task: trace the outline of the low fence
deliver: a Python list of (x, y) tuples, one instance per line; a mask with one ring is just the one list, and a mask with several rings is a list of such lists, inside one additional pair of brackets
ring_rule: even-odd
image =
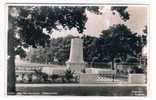
[(39, 70), (43, 68), (44, 67), (58, 68), (61, 68), (66, 66), (64, 65), (50, 64), (42, 64), (36, 63), (26, 62), (22, 62), (24, 63), (20, 63), (16, 64), (16, 70), (26, 70), (24, 71), (28, 70), (26, 71), (33, 70)]
[(112, 67), (112, 66), (111, 62), (107, 63), (101, 62), (87, 62), (87, 63), (86, 67), (89, 68), (98, 68), (111, 69)]

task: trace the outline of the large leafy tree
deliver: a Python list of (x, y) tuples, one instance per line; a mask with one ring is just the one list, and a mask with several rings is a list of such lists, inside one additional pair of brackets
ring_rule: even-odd
[[(27, 48), (31, 46), (34, 47), (41, 46), (45, 47), (45, 45), (49, 44), (50, 37), (49, 35), (55, 30), (60, 30), (58, 26), (62, 26), (64, 29), (68, 29), (69, 30), (73, 28), (77, 29), (79, 33), (83, 33), (83, 31), (85, 28), (85, 24), (87, 20), (86, 10), (98, 14), (100, 14), (99, 10), (99, 7), (91, 6), (88, 7), (84, 6), (80, 7), (70, 6), (9, 6), (8, 9), (8, 23), (9, 21), (8, 30), (8, 54), (9, 58), (8, 59), (8, 63), (7, 88), (8, 93), (14, 92), (16, 91), (15, 84), (15, 56), (17, 55), (21, 55), (19, 56), (24, 57), (26, 56), (24, 52), (23, 48)], [(127, 7), (121, 7), (114, 7), (111, 11), (116, 11), (114, 14), (117, 12), (120, 14), (121, 18), (125, 20), (129, 19), (130, 18), (124, 16), (127, 15), (127, 10), (126, 12)], [(46, 29), (47, 33), (43, 33), (43, 29)], [(121, 8), (120, 10), (118, 9)]]
[(86, 35), (85, 34), (82, 38), (83, 40), (83, 44), (84, 56), (84, 60), (87, 62), (92, 62), (94, 58), (97, 58), (98, 56), (98, 50), (97, 52), (98, 45), (97, 44), (98, 38)]
[(141, 51), (142, 47), (142, 43), (141, 41), (142, 37), (138, 36), (138, 34), (136, 33), (132, 33), (130, 29), (126, 26), (123, 24), (119, 24), (117, 25), (111, 26), (109, 29), (105, 30), (102, 31), (102, 35), (100, 37), (98, 45), (99, 44), (103, 44), (101, 45), (100, 46), (99, 51), (103, 52), (102, 53), (101, 56), (104, 57), (104, 56), (109, 58), (112, 62), (112, 67), (114, 70), (114, 64), (115, 58), (119, 58), (123, 61), (127, 61), (125, 60), (130, 56), (137, 57), (138, 55)]

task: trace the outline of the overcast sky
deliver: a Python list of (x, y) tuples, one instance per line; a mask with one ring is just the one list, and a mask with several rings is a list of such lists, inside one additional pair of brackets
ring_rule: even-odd
[[(101, 15), (97, 15), (93, 13), (87, 12), (87, 15), (88, 19), (86, 25), (86, 30), (84, 30), (83, 34), (85, 34), (98, 37), (102, 30), (107, 29), (108, 27), (113, 25), (114, 24), (118, 24), (123, 23), (129, 27), (132, 31), (132, 32), (136, 32), (140, 34), (142, 33), (142, 29), (143, 30), (145, 25), (147, 25), (147, 14), (148, 14), (147, 12), (148, 10), (146, 6), (129, 6), (128, 9), (129, 15), (130, 13), (130, 18), (129, 20), (125, 22), (122, 20), (121, 19), (119, 15), (113, 15), (109, 8), (110, 7), (106, 7), (102, 9), (103, 14)], [(53, 32), (52, 37), (59, 37), (66, 36), (70, 34), (75, 35), (79, 35), (79, 34), (76, 29), (71, 29), (73, 30), (63, 30), (59, 32), (60, 31), (57, 31)]]

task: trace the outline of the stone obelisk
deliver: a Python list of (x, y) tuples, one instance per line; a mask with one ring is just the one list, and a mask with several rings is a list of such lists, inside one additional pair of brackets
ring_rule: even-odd
[(76, 37), (78, 38), (74, 38), (71, 40), (70, 55), (69, 60), (66, 62), (67, 66), (68, 69), (72, 69), (71, 70), (79, 73), (80, 72), (83, 70), (84, 70), (85, 66), (85, 63), (83, 59), (83, 42), (80, 38)]

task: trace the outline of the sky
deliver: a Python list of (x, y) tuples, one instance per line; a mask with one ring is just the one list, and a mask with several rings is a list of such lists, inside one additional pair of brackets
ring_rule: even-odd
[[(85, 26), (86, 26), (86, 30), (84, 30), (83, 34), (98, 37), (100, 33), (101, 35), (101, 31), (107, 29), (114, 24), (123, 24), (127, 25), (127, 27), (131, 29), (131, 31), (135, 33), (136, 32), (140, 34), (142, 33), (142, 29), (143, 30), (145, 25), (147, 25), (148, 21), (148, 11), (147, 13), (148, 9), (147, 6), (128, 6), (128, 9), (127, 9), (130, 15), (130, 19), (129, 20), (125, 22), (120, 18), (119, 14), (113, 15), (111, 11), (110, 10), (110, 6), (106, 6), (102, 9), (100, 10), (104, 13), (101, 15), (97, 15), (93, 13), (86, 11), (86, 12), (88, 19)], [(53, 38), (62, 37), (66, 36), (70, 34), (76, 36), (80, 35), (77, 30), (78, 29), (73, 28), (72, 30), (67, 30), (55, 31), (53, 32), (51, 37)]]

